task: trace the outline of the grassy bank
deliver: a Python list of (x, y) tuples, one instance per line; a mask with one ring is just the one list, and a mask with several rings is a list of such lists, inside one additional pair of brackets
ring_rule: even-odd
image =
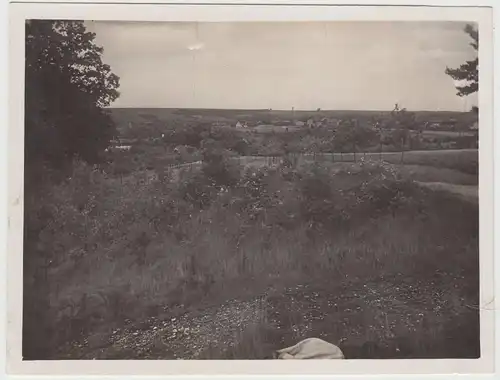
[[(478, 311), (473, 309), (478, 301), (478, 206), (422, 187), (402, 177), (396, 166), (366, 162), (357, 171), (339, 170), (333, 176), (328, 168), (320, 164), (294, 169), (286, 166), (241, 170), (228, 160), (214, 161), (210, 166), (175, 183), (168, 180), (120, 185), (120, 180), (81, 165), (73, 178), (46, 195), (45, 202), (31, 205), (34, 219), (39, 218), (42, 204), (51, 221), (40, 230), (41, 250), (51, 255), (45, 274), (48, 298), (25, 319), (25, 327), (44, 339), (32, 340), (32, 353), (47, 352), (50, 358), (267, 358), (273, 350), (312, 335), (340, 344), (348, 357), (472, 357), (478, 355)], [(35, 282), (27, 285), (34, 300), (41, 290)]]

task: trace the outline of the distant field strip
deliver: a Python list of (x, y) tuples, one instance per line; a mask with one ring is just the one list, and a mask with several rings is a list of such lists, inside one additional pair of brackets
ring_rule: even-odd
[[(297, 158), (299, 163), (311, 161), (352, 162), (358, 161), (362, 158), (374, 160), (382, 160), (391, 163), (400, 163), (420, 165), (427, 165), (441, 167), (449, 167), (461, 163), (477, 164), (478, 160), (478, 149), (463, 149), (461, 150), (436, 150), (416, 151), (396, 152), (346, 153), (306, 153), (294, 154), (290, 155)], [(269, 165), (279, 161), (282, 157), (254, 156), (241, 156), (234, 158), (244, 165), (250, 165), (254, 166), (263, 165)]]
[[(395, 164), (402, 163), (408, 165), (423, 165), (439, 167), (452, 167), (465, 163), (472, 165), (478, 165), (478, 149), (462, 149), (460, 150), (435, 150), (396, 152), (360, 153), (307, 153), (293, 154), (290, 156), (296, 158), (298, 164), (317, 161), (346, 162), (355, 162), (362, 159), (379, 160)], [(284, 157), (280, 156), (238, 156), (231, 159), (238, 161), (240, 165), (247, 166), (266, 166), (281, 163)], [(202, 161), (170, 165), (169, 169), (178, 169), (196, 167), (201, 166)]]
[(478, 202), (479, 198), (478, 190), (478, 186), (466, 185), (461, 185), (439, 182), (416, 182), (421, 186), (428, 188), (432, 190), (443, 191), (454, 194), (465, 200), (473, 202)]

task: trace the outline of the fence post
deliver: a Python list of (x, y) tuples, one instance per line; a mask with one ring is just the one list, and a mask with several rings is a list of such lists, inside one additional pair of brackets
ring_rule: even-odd
[(404, 164), (404, 150), (405, 148), (404, 143), (404, 139), (402, 139), (402, 144), (401, 159), (401, 164)]

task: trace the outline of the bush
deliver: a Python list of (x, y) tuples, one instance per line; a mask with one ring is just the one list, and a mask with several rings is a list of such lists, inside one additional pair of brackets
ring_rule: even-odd
[[(147, 261), (147, 248), (160, 232), (175, 239), (179, 232), (178, 221), (189, 213), (189, 205), (178, 198), (173, 200), (177, 190), (168, 185), (163, 185), (163, 193), (158, 192), (160, 184), (129, 181), (122, 184), (120, 180), (78, 161), (70, 178), (66, 181), (52, 186), (42, 193), (26, 200), (26, 230), (24, 252), (24, 296), (23, 337), (26, 349), (25, 356), (44, 358), (53, 354), (52, 350), (66, 342), (76, 339), (82, 334), (95, 328), (101, 323), (99, 319), (113, 320), (126, 311), (126, 306), (112, 306), (115, 301), (107, 300), (98, 310), (93, 306), (95, 298), (93, 292), (98, 290), (100, 285), (90, 286), (84, 282), (92, 282), (96, 268), (109, 266), (110, 262), (142, 266)], [(126, 294), (118, 284), (114, 284), (114, 293)], [(77, 274), (84, 283), (74, 284), (73, 279)], [(69, 282), (71, 287), (62, 285)], [(99, 317), (93, 316), (98, 311)]]
[(206, 177), (203, 173), (197, 173), (185, 179), (179, 190), (181, 198), (185, 201), (191, 203), (199, 209), (205, 209), (210, 205), (218, 192), (218, 190), (215, 182)]
[(203, 155), (203, 166), (202, 171), (204, 176), (217, 187), (221, 189), (227, 187), (232, 187), (236, 185), (239, 179), (240, 173), (239, 165), (229, 159), (233, 155), (226, 150), (220, 148), (216, 142), (212, 141), (208, 141), (204, 146)]

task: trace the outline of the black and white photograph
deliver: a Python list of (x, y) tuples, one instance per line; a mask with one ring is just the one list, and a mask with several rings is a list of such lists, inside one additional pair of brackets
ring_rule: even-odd
[(24, 166), (17, 169), (23, 173), (22, 256), (22, 361), (121, 360), (474, 359), (484, 357), (481, 312), (479, 145), (483, 125), (480, 121), (479, 46), (488, 30), (469, 20), (193, 21), (162, 21), (29, 18), (24, 21)]

